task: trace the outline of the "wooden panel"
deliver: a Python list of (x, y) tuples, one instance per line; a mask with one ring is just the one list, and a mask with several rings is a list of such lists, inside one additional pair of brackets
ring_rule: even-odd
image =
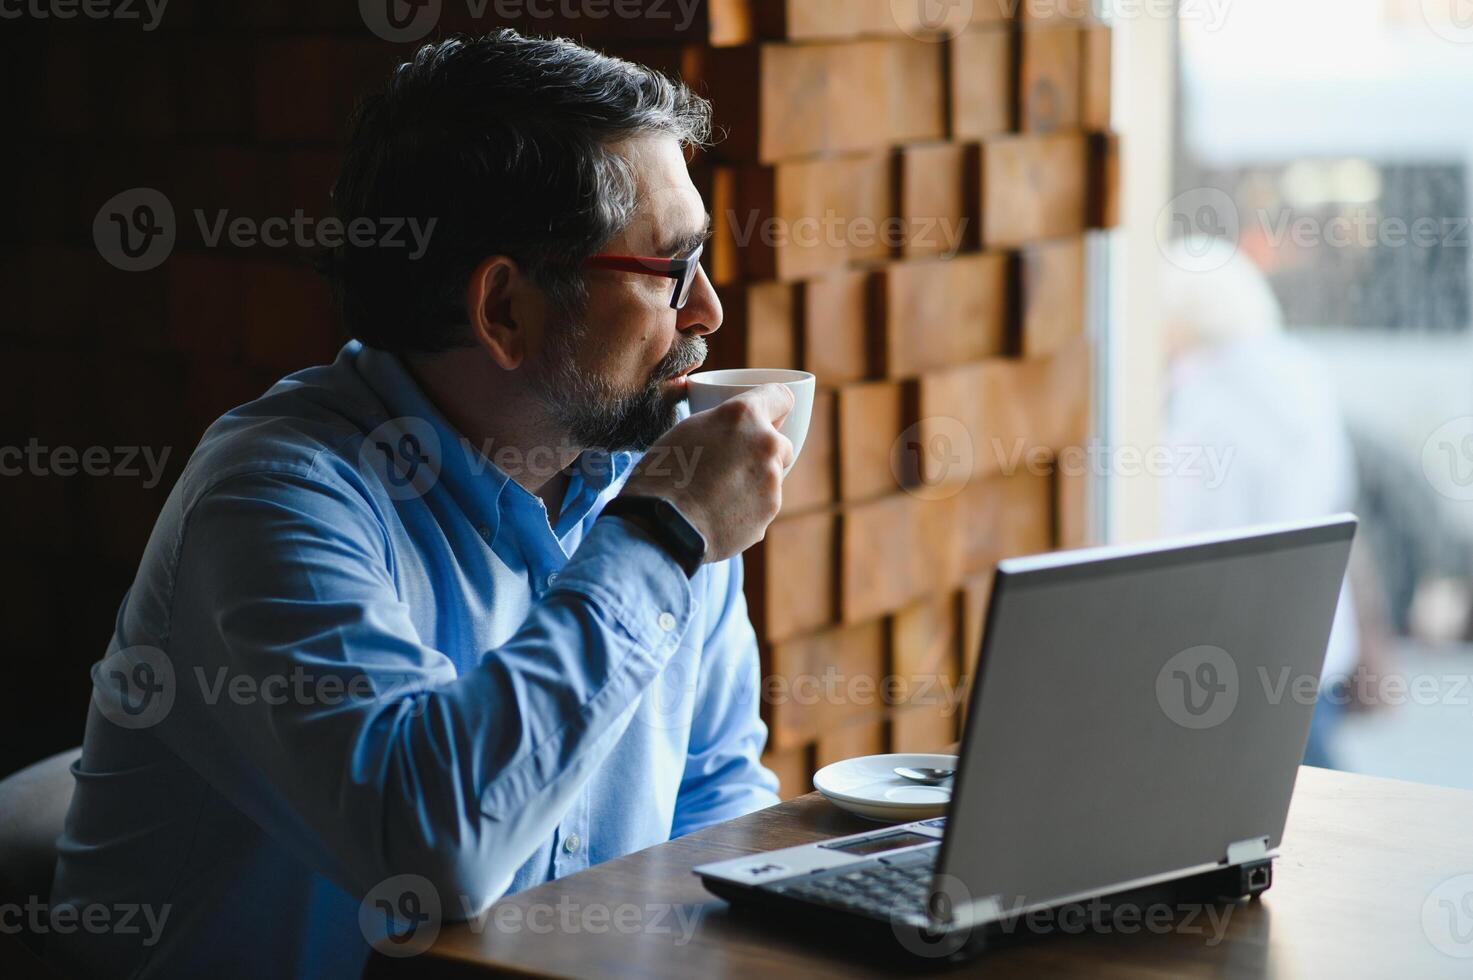
[(986, 246), (1017, 246), (1030, 241), (1077, 234), (1085, 227), (1087, 186), (1089, 179), (1089, 157), (1086, 137), (1081, 134), (998, 138), (983, 144), (981, 169), (982, 239)]
[(831, 386), (866, 378), (870, 373), (870, 348), (869, 339), (870, 304), (869, 275), (859, 271), (843, 271), (798, 284), (799, 316), (803, 369), (815, 374), (820, 386)]
[(945, 46), (930, 41), (906, 40), (886, 43), (883, 54), (886, 60), (883, 76), (886, 82), (887, 138), (892, 142), (945, 138), (947, 127), (945, 87)]
[(749, 367), (799, 368), (798, 335), (795, 289), (789, 283), (767, 282), (729, 288), (722, 291), (724, 318), (722, 327), (709, 338), (710, 352), (706, 366), (708, 370)]
[(1082, 26), (1096, 23), (1092, 8), (1093, 0), (1016, 0), (1018, 7), (1018, 16), (1025, 27), (1042, 24), (1059, 25), (1071, 24)]
[(815, 746), (815, 766), (819, 769), (832, 763), (867, 755), (880, 754), (888, 752), (888, 727), (883, 721), (849, 725), (822, 733)]
[(959, 605), (954, 592), (942, 592), (906, 607), (896, 613), (890, 620), (891, 671), (896, 679), (895, 697), (911, 705), (932, 707), (947, 712), (955, 711), (959, 674)]
[(958, 595), (961, 624), (961, 671), (966, 677), (974, 673), (979, 658), (994, 575), (993, 570), (989, 569), (983, 572), (971, 575), (964, 579)]
[(978, 30), (960, 34), (950, 43), (951, 135), (954, 139), (975, 140), (1006, 132), (1013, 128), (1014, 110), (1013, 90), (1014, 86), (1013, 53), (1010, 31), (1002, 30)]
[(954, 483), (1002, 471), (1015, 472), (1024, 469), (1048, 472), (1053, 455), (1066, 446), (1078, 446), (1088, 437), (1090, 424), (1091, 351), (1086, 338), (1080, 337), (1048, 358), (1017, 360), (994, 359), (923, 375), (918, 387), (919, 444), (924, 455), (940, 444), (935, 437), (945, 434), (951, 444), (958, 426), (972, 437), (972, 468), (945, 467), (927, 458), (922, 464), (927, 474), (949, 473)]
[(1081, 120), (1085, 129), (1095, 131), (1106, 131), (1111, 128), (1112, 36), (1110, 28), (1103, 26), (1088, 28), (1084, 33), (1084, 40), (1082, 69)]
[(967, 574), (989, 571), (1002, 558), (1045, 552), (1053, 548), (1053, 488), (1051, 475), (1019, 472), (1011, 475), (997, 475), (973, 481), (958, 495), (960, 524), (957, 529), (963, 541), (962, 569)]
[(728, 135), (712, 151), (718, 158), (752, 162), (770, 162), (822, 152), (831, 147), (829, 89), (832, 64), (832, 47), (765, 44), (752, 47), (707, 51), (700, 62), (700, 76)]
[(1023, 132), (1047, 133), (1076, 128), (1080, 125), (1082, 108), (1081, 60), (1084, 32), (1068, 28), (1046, 28), (1022, 31), (1019, 60), (1019, 125)]
[(888, 250), (881, 231), (890, 204), (890, 157), (886, 153), (784, 163), (766, 167), (716, 167), (713, 179), (713, 219), (715, 227), (710, 273), (719, 285), (743, 279), (805, 279), (840, 269), (850, 263), (884, 258)]
[(857, 501), (895, 492), (900, 489), (892, 464), (892, 452), (895, 441), (908, 423), (904, 416), (904, 393), (900, 384), (888, 382), (847, 385), (837, 392), (838, 444), (838, 486), (841, 500)]
[(1018, 291), (1021, 310), (1021, 332), (1022, 352), (1025, 357), (1040, 357), (1054, 353), (1084, 334), (1086, 329), (1086, 257), (1083, 237), (1074, 237), (1030, 246), (1021, 250), (1019, 258), (1020, 281)]
[(891, 752), (940, 752), (957, 740), (957, 714), (927, 706), (904, 709), (895, 713), (891, 720)]
[(818, 513), (779, 518), (768, 528), (765, 539), (747, 552), (747, 596), (754, 625), (760, 639), (775, 641), (824, 626), (835, 620), (835, 522), (832, 514)]
[(1091, 505), (1092, 481), (1086, 458), (1080, 453), (1077, 459), (1062, 460), (1055, 472), (1055, 509), (1056, 547), (1067, 549), (1088, 547), (1095, 543), (1091, 526)]
[(687, 60), (717, 109), (727, 137), (712, 148), (713, 155), (726, 161), (772, 163), (820, 154), (872, 150), (905, 140), (942, 138), (946, 135), (944, 47), (908, 38), (807, 45), (763, 44), (754, 47), (698, 51)]
[(1090, 174), (1088, 223), (1091, 228), (1113, 228), (1120, 224), (1120, 151), (1118, 135), (1111, 133), (1101, 133), (1090, 136)]
[(982, 253), (957, 256), (949, 260), (920, 260), (896, 263), (875, 274), (876, 308), (881, 319), (877, 333), (879, 371), (889, 378), (905, 378), (933, 368), (946, 367), (1006, 352), (1007, 262), (1002, 254)]
[(834, 391), (822, 390), (816, 391), (808, 435), (798, 460), (784, 482), (783, 491), (782, 514), (789, 515), (829, 505), (836, 497), (836, 447), (837, 443), (835, 401)]
[(939, 500), (924, 500), (902, 494), (851, 507), (841, 516), (841, 609), (844, 621), (853, 623), (889, 613), (929, 593), (954, 587), (959, 580), (963, 541), (957, 533), (959, 512), (955, 497)]
[(811, 777), (814, 770), (811, 757), (811, 746), (801, 746), (784, 751), (767, 751), (761, 757), (762, 764), (777, 774), (780, 783), (779, 794), (781, 799), (788, 800), (812, 791)]
[(882, 620), (865, 624), (828, 630), (775, 644), (770, 653), (771, 673), (764, 694), (770, 732), (770, 744), (780, 749), (801, 745), (827, 732), (850, 724), (883, 719), (885, 708), (880, 696), (878, 680), (885, 672), (885, 634)]
[(898, 252), (906, 257), (951, 256), (971, 247), (978, 233), (975, 220), (976, 161), (971, 148), (949, 143), (934, 143), (900, 148), (896, 154), (897, 199), (894, 211), (903, 220), (904, 236)]

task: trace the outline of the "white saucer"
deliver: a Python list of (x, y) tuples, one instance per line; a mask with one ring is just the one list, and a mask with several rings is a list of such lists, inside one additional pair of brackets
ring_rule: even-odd
[(951, 783), (940, 786), (925, 786), (905, 779), (892, 772), (897, 767), (957, 768), (958, 757), (953, 755), (905, 753), (863, 756), (830, 764), (814, 774), (813, 784), (818, 791), (840, 808), (870, 819), (898, 822), (921, 820), (944, 815), (951, 796)]

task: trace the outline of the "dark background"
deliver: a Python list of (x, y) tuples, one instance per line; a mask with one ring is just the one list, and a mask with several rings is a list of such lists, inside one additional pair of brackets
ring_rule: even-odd
[[(330, 360), (345, 338), (303, 249), (204, 245), (194, 210), (255, 218), (325, 215), (348, 116), (358, 96), (379, 84), (417, 43), (389, 43), (367, 30), (356, 2), (171, 0), (154, 30), (145, 32), (146, 7), (129, 5), (143, 20), (35, 17), (26, 0), (20, 17), (0, 20), (0, 78), (5, 91), (4, 218), (0, 222), (0, 360), (8, 367), (0, 395), (0, 447), (71, 447), (79, 456), (93, 446), (107, 450), (112, 469), (140, 447), (169, 454), (162, 481), (152, 487), (140, 456), (136, 475), (68, 476), (30, 471), (0, 477), (0, 621), (6, 624), (7, 691), (12, 699), (0, 741), (0, 775), (80, 742), (90, 690), (89, 666), (100, 658), (153, 523), (198, 438), (212, 420), (293, 370)], [(174, 206), (177, 241), (165, 261), (149, 271), (120, 271), (102, 257), (93, 234), (94, 219), (109, 199), (133, 188), (155, 188)], [(511, 25), (528, 33), (564, 33), (607, 49), (659, 63), (678, 41), (673, 20), (583, 22), (472, 20), (464, 3), (445, 0), (438, 26), (426, 39)]]

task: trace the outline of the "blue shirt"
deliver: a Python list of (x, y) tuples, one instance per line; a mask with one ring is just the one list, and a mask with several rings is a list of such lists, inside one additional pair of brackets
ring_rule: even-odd
[(759, 715), (759, 663), (736, 560), (706, 565), (691, 580), (663, 550), (622, 519), (594, 520), (635, 462), (631, 455), (583, 452), (557, 515), (493, 464), (501, 447), (474, 447), (444, 420), (396, 357), (350, 342), (333, 364), (294, 374), (209, 428), (164, 507), (119, 615), (107, 656), (94, 669), (94, 694), (53, 890), (52, 906), (103, 907), (116, 925), (130, 906), (133, 929), (49, 931), (48, 956), (68, 974), (122, 976), (359, 976), (373, 940), (398, 953), (422, 947), (439, 923), (476, 916), (498, 897), (776, 802), (777, 779), (758, 760), (767, 734)]

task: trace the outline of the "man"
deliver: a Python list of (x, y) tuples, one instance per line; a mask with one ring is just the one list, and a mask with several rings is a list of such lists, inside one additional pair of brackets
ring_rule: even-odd
[[(1163, 320), (1168, 388), (1165, 421), (1167, 445), (1199, 451), (1209, 463), (1172, 472), (1162, 482), (1161, 532), (1174, 535), (1326, 516), (1352, 509), (1356, 501), (1354, 461), (1346, 428), (1329, 375), (1315, 353), (1285, 332), (1283, 311), (1265, 274), (1229, 241), (1195, 238), (1174, 242), (1167, 251), (1163, 274)], [(1360, 657), (1359, 626), (1347, 576), (1329, 639), (1318, 702), (1304, 758), (1305, 764), (1329, 768), (1334, 761), (1329, 743), (1343, 700), (1334, 690), (1348, 681)]]
[(676, 424), (687, 373), (701, 364), (722, 307), (697, 261), (708, 222), (682, 152), (709, 133), (709, 107), (678, 83), (569, 43), (503, 33), (424, 46), (358, 114), (334, 198), (344, 222), (435, 221), (423, 256), (357, 236), (326, 262), (353, 340), (332, 365), (295, 374), (210, 427), (163, 510), (100, 666), (53, 892), (53, 906), (136, 906), (140, 929), (51, 935), (47, 955), (68, 974), (150, 976), (358, 976), (377, 935), (405, 944), (442, 919), (471, 918), (503, 895), (775, 802), (776, 779), (763, 765), (756, 642), (742, 598), (739, 553), (761, 538), (780, 505), (780, 480), (793, 446), (775, 430), (793, 403), (785, 388), (771, 385)]

